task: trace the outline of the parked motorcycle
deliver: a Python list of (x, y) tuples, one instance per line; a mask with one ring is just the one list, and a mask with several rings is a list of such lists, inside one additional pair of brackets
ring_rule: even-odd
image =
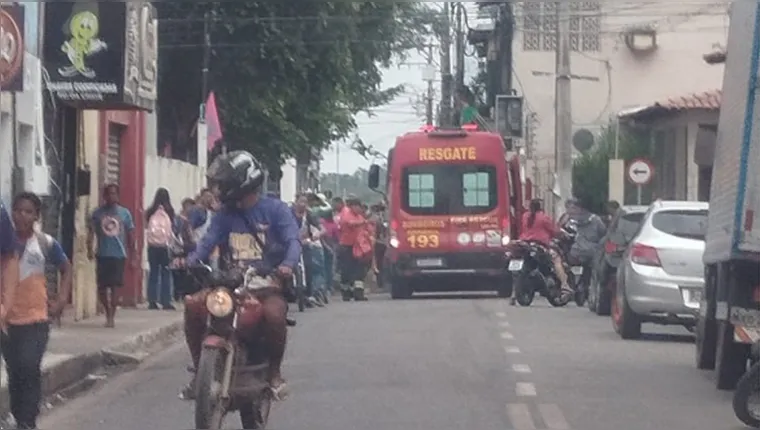
[[(540, 243), (529, 241), (514, 241), (509, 245), (506, 256), (509, 261), (508, 270), (512, 274), (515, 299), (522, 306), (530, 306), (535, 298), (536, 293), (546, 297), (550, 304), (555, 307), (561, 307), (567, 305), (572, 298), (570, 295), (563, 294), (560, 281), (556, 274), (549, 249)], [(566, 264), (565, 268), (570, 285), (574, 285), (575, 281), (570, 268)]]
[(588, 288), (590, 283), (591, 267), (574, 261), (569, 258), (570, 250), (578, 234), (577, 222), (572, 219), (560, 227), (564, 235), (555, 239), (554, 244), (563, 256), (563, 260), (569, 263), (572, 279), (568, 275), (568, 281), (570, 286), (574, 291), (573, 298), (578, 307), (583, 307), (588, 297)]
[[(758, 402), (758, 396), (760, 396), (760, 343), (756, 343), (753, 347), (753, 351), (754, 363), (738, 382), (733, 398), (733, 407), (736, 417), (747, 426), (755, 428), (760, 428), (760, 402)], [(751, 403), (759, 403), (752, 406)]]
[(259, 329), (263, 312), (261, 302), (257, 299), (257, 295), (270, 289), (280, 288), (275, 278), (259, 276), (253, 269), (237, 273), (213, 271), (208, 265), (187, 269), (204, 284), (204, 290), (186, 303), (187, 310), (196, 317), (206, 319), (206, 332), (194, 383), (195, 399), (195, 429), (221, 430), (228, 412), (239, 411), (243, 429), (266, 429), (273, 399), (268, 380), (268, 362), (263, 345), (262, 333)]

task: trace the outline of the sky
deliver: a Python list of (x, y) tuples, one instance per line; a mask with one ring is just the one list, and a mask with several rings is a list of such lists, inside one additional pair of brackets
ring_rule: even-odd
[[(388, 88), (404, 84), (406, 92), (387, 105), (376, 108), (372, 117), (362, 114), (357, 115), (356, 119), (358, 126), (356, 133), (367, 146), (371, 146), (380, 153), (385, 154), (392, 148), (396, 137), (410, 131), (419, 129), (424, 123), (424, 102), (427, 91), (427, 83), (423, 78), (426, 60), (425, 55), (411, 51), (404, 62), (385, 70), (383, 74), (383, 87)], [(335, 142), (330, 150), (323, 152), (322, 172), (334, 172), (352, 174), (358, 167), (367, 168), (373, 162), (351, 150), (352, 138), (342, 142)], [(466, 59), (465, 82), (469, 83), (471, 77), (477, 73), (478, 65), (477, 59), (469, 57)], [(439, 101), (440, 87), (440, 75), (436, 74), (434, 85), (436, 106)], [(477, 12), (469, 7), (467, 14), (471, 24)], [(433, 60), (437, 69), (439, 63), (439, 50), (435, 51)]]

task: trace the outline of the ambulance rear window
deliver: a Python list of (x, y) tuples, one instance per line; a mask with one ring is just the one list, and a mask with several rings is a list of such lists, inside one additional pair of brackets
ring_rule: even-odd
[(439, 164), (435, 165), (423, 165), (405, 168), (402, 173), (402, 205), (405, 212), (414, 215), (472, 215), (490, 212), (496, 207), (498, 201), (496, 167), (488, 165), (452, 165)]

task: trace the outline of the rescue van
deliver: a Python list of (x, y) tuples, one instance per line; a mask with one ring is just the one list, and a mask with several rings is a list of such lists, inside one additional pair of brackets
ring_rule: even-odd
[[(511, 296), (511, 278), (506, 270), (505, 248), (519, 232), (519, 220), (523, 210), (523, 183), (518, 159), (509, 156), (502, 138), (497, 134), (469, 129), (444, 129), (426, 128), (399, 137), (389, 153), (385, 193), (388, 203), (389, 240), (384, 262), (385, 279), (389, 280), (393, 299), (409, 298), (416, 292), (496, 291), (502, 296)], [(370, 188), (378, 190), (380, 166), (371, 165), (369, 177)]]

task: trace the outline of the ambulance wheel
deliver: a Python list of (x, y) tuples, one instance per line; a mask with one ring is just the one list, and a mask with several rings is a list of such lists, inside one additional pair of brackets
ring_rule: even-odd
[(395, 300), (400, 300), (407, 299), (411, 298), (413, 294), (413, 290), (410, 285), (408, 281), (402, 280), (398, 278), (391, 279), (391, 298)]

